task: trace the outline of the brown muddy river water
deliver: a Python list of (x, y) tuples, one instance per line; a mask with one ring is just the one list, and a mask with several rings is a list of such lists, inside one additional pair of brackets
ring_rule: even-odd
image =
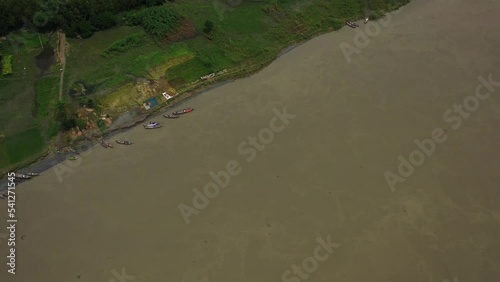
[[(175, 120), (154, 118), (165, 125), (160, 129), (148, 131), (139, 126), (116, 137), (135, 141), (133, 146), (95, 147), (75, 162), (48, 171), (17, 188), (16, 275), (7, 274), (7, 230), (2, 231), (0, 281), (81, 281), (102, 282), (147, 281), (258, 282), (341, 281), (496, 282), (500, 276), (500, 150), (500, 96), (500, 1), (494, 0), (417, 0), (383, 21), (379, 33), (373, 25), (366, 43), (354, 29), (347, 28), (315, 38), (291, 51), (257, 74), (209, 91), (177, 107), (194, 107), (195, 111)], [(1, 201), (0, 221), (7, 222), (6, 201)], [(352, 53), (347, 61), (341, 46)], [(362, 22), (359, 31), (366, 31)]]

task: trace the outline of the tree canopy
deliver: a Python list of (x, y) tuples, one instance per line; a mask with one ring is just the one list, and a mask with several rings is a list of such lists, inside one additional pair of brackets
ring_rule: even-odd
[(51, 31), (62, 28), (71, 35), (75, 36), (79, 35), (83, 37), (95, 31), (110, 28), (116, 24), (115, 14), (136, 9), (164, 4), (165, 0), (2, 0), (0, 3), (0, 36), (3, 36), (10, 32), (25, 26), (35, 29), (42, 32), (47, 31)]

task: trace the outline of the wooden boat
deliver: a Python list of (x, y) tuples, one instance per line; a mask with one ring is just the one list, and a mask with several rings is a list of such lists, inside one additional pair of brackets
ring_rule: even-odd
[(76, 160), (79, 158), (76, 156), (72, 156), (67, 159), (71, 160)]
[(179, 115), (173, 114), (169, 114), (171, 115), (162, 115), (166, 118), (179, 118)]
[(149, 122), (148, 124), (144, 124), (144, 128), (147, 129), (154, 129), (159, 128), (162, 126), (157, 122)]
[(352, 28), (355, 28), (359, 26), (357, 24), (350, 21), (346, 21), (346, 23), (345, 21), (346, 25)]
[(112, 144), (108, 142), (106, 142), (103, 140), (100, 141), (100, 142), (103, 147), (106, 148), (113, 148)]
[(30, 176), (23, 174), (15, 173), (15, 178), (22, 179), (31, 179), (31, 176)]
[(125, 145), (129, 145), (133, 144), (132, 142), (125, 140), (117, 140), (115, 141), (119, 144)]
[(367, 24), (369, 20), (369, 17), (365, 18), (364, 24)]
[(180, 110), (173, 113), (173, 115), (178, 115), (188, 113), (194, 110), (193, 108), (185, 108), (187, 109)]
[(32, 177), (40, 175), (38, 174), (40, 173), (27, 172), (26, 175), (31, 176)]

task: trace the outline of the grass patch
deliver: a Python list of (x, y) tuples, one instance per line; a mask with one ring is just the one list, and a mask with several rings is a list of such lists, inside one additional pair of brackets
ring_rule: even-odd
[(5, 55), (7, 56), (3, 56), (1, 60), (2, 71), (2, 75), (7, 76), (5, 75), (10, 75), (13, 73), (12, 66), (12, 55)]
[(39, 80), (37, 84), (37, 97), (36, 101), (37, 113), (37, 118), (40, 120), (46, 120), (54, 112), (58, 99), (58, 77), (46, 77)]
[(32, 157), (41, 153), (45, 148), (45, 143), (39, 128), (32, 128), (14, 135), (9, 136), (4, 139), (0, 141), (0, 154), (2, 157), (0, 160), (0, 167), (3, 168), (7, 167), (11, 165), (25, 161)]
[[(123, 85), (132, 82), (138, 77), (148, 77), (149, 73), (173, 59), (187, 55), (193, 54), (188, 45), (180, 42), (164, 46), (156, 44), (154, 41), (145, 37), (140, 45), (126, 51), (117, 56), (106, 58), (102, 56), (109, 46), (117, 41), (122, 40), (131, 34), (140, 33), (145, 33), (141, 27), (131, 27), (123, 26), (98, 33), (88, 39), (79, 41), (77, 40), (69, 40), (72, 46), (66, 71), (68, 75), (65, 85), (65, 90), (68, 91), (72, 86), (79, 81), (83, 81), (88, 85), (93, 87), (94, 93), (89, 94), (107, 94), (113, 92)], [(93, 64), (87, 64), (90, 60)]]
[(153, 96), (152, 93), (148, 92), (147, 89), (140, 84), (128, 83), (115, 91), (111, 93), (106, 95), (100, 96), (97, 99), (98, 104), (104, 108), (108, 109), (112, 112), (121, 112), (131, 108), (135, 106), (141, 106), (144, 101)]
[[(34, 127), (37, 123), (35, 103), (36, 103), (36, 94), (35, 83), (38, 78), (40, 71), (36, 65), (35, 57), (41, 52), (40, 39), (44, 45), (54, 44), (54, 38), (44, 34), (40, 34), (40, 38), (37, 34), (24, 30), (9, 34), (6, 40), (0, 41), (0, 49), (3, 54), (12, 55), (12, 74), (8, 76), (0, 76), (0, 134), (8, 135), (15, 134)], [(48, 76), (53, 74), (54, 69), (50, 69), (44, 73)]]
[(135, 33), (128, 36), (115, 42), (108, 47), (104, 52), (103, 55), (106, 57), (110, 57), (124, 52), (130, 49), (140, 46), (143, 41), (146, 34), (141, 32), (142, 33)]

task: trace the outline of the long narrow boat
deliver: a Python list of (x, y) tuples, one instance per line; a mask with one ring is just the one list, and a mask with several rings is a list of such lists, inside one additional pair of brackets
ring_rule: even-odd
[(352, 28), (356, 28), (360, 25), (357, 25), (356, 23), (349, 21), (344, 22), (346, 23), (346, 25)]
[(166, 118), (179, 118), (179, 115), (173, 114), (169, 114), (171, 115), (162, 115)]
[(73, 160), (73, 161), (78, 159), (78, 156), (72, 156), (67, 159), (72, 160)]
[(188, 113), (194, 110), (193, 108), (185, 108), (187, 109), (180, 110), (173, 113), (174, 115), (178, 115)]
[(30, 176), (23, 174), (15, 173), (15, 178), (22, 179), (31, 179), (31, 176)]
[(31, 176), (32, 177), (40, 175), (38, 174), (40, 173), (27, 172), (26, 175)]
[(100, 141), (100, 142), (103, 147), (106, 148), (113, 148), (112, 144), (103, 140)]
[(115, 141), (119, 144), (125, 145), (129, 145), (133, 144), (132, 142), (125, 140), (117, 140)]

